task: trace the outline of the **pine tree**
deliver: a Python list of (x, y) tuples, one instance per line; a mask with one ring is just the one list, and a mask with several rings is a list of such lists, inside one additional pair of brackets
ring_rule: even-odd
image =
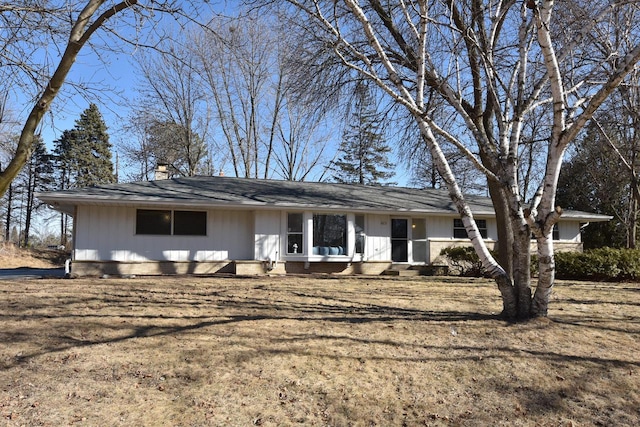
[(60, 138), (54, 142), (55, 150), (58, 160), (62, 188), (77, 188), (115, 182), (114, 170), (112, 160), (111, 146), (106, 125), (98, 108), (95, 104), (91, 104), (81, 115), (72, 130), (65, 130)]
[(375, 103), (370, 90), (364, 83), (360, 83), (356, 89), (354, 104), (348, 118), (350, 122), (345, 129), (337, 160), (333, 162), (334, 180), (340, 183), (351, 183), (375, 185), (380, 185), (386, 180), (390, 179), (394, 174), (393, 170), (394, 166), (387, 158), (392, 149), (386, 144), (382, 116), (377, 112)]
[[(96, 105), (92, 104), (81, 115), (72, 130), (65, 130), (59, 139), (54, 142), (57, 166), (59, 189), (77, 188), (115, 182), (110, 144), (106, 125)], [(60, 244), (66, 247), (68, 235), (68, 216), (62, 213), (60, 224)]]
[(33, 214), (36, 211), (42, 206), (35, 197), (36, 191), (45, 191), (53, 189), (54, 177), (53, 156), (47, 152), (47, 149), (41, 137), (37, 136), (33, 152), (26, 168), (26, 210), (24, 228), (24, 246), (29, 247), (30, 232)]
[[(637, 208), (630, 209), (633, 195), (630, 176), (620, 159), (604, 140), (603, 136), (594, 123), (587, 128), (587, 132), (572, 146), (573, 152), (564, 163), (559, 177), (556, 204), (565, 209), (580, 210), (614, 216), (614, 221), (592, 223), (583, 229), (582, 234), (585, 249), (607, 246), (616, 247), (634, 246), (636, 242), (629, 239), (636, 219), (639, 215)], [(616, 145), (621, 146), (626, 142), (615, 129), (621, 124), (611, 119), (604, 129), (615, 141)], [(625, 149), (630, 151), (634, 149), (632, 144)], [(629, 153), (631, 159), (634, 153)]]

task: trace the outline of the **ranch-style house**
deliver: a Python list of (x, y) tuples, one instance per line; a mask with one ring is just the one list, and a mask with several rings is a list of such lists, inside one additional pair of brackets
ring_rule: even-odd
[[(380, 274), (391, 269), (428, 269), (441, 263), (439, 257), (442, 249), (449, 246), (470, 244), (463, 225), (446, 191), (442, 190), (252, 179), (216, 176), (212, 177), (191, 177), (106, 185), (79, 189), (41, 193), (38, 197), (53, 208), (74, 217), (71, 270), (74, 275), (105, 275), (211, 274), (218, 273), (244, 274), (329, 273), (358, 274)], [(609, 216), (566, 210), (554, 230), (555, 250), (582, 250), (580, 229), (590, 222), (610, 220)], [(497, 244), (497, 231), (494, 210), (488, 197), (469, 196), (468, 200), (481, 232), (490, 248)]]

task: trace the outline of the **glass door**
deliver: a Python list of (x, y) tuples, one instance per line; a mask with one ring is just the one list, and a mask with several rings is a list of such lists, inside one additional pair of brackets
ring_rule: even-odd
[(393, 262), (408, 262), (408, 219), (404, 218), (391, 218), (391, 237), (392, 259)]

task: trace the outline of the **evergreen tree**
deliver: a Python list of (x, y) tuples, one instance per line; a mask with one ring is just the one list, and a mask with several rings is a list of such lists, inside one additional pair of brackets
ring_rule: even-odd
[(338, 158), (333, 164), (333, 179), (340, 183), (351, 183), (375, 185), (380, 185), (386, 180), (390, 179), (394, 174), (392, 170), (395, 166), (387, 158), (392, 149), (386, 144), (382, 117), (378, 112), (370, 90), (364, 82), (357, 85), (352, 112), (348, 116), (349, 122), (344, 132)]
[[(59, 189), (77, 188), (115, 182), (114, 170), (112, 160), (111, 146), (106, 125), (96, 105), (92, 104), (80, 116), (73, 129), (64, 131), (59, 139), (54, 142), (54, 152), (57, 163)], [(68, 216), (62, 213), (60, 224), (60, 245), (67, 246), (68, 234)]]
[(98, 108), (95, 104), (91, 104), (80, 116), (73, 129), (64, 131), (60, 139), (55, 141), (55, 153), (57, 157), (62, 188), (77, 188), (115, 182), (114, 170), (112, 160), (111, 146), (106, 125)]
[[(603, 140), (602, 135), (593, 124), (588, 129), (583, 138), (577, 142), (569, 159), (565, 161), (559, 178), (556, 202), (561, 208), (586, 211), (615, 216), (613, 221), (589, 224), (583, 231), (584, 248), (590, 248), (606, 246), (617, 247), (625, 247), (627, 242), (629, 215), (637, 215), (637, 212), (629, 212), (629, 178), (620, 159)], [(614, 129), (610, 126), (608, 130)]]
[(54, 173), (53, 156), (48, 153), (45, 145), (40, 136), (38, 136), (34, 145), (34, 151), (27, 165), (26, 172), (26, 210), (24, 228), (24, 239), (23, 243), (25, 247), (29, 247), (30, 233), (33, 213), (39, 209), (42, 205), (35, 197), (36, 191), (45, 191), (53, 189), (54, 177)]

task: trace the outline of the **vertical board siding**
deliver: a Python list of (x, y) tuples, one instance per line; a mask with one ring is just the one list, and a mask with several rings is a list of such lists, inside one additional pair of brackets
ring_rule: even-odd
[(374, 261), (384, 261), (391, 260), (391, 248), (390, 233), (391, 221), (389, 215), (367, 215), (367, 232), (365, 246), (366, 259)]
[(581, 242), (580, 226), (580, 222), (576, 221), (562, 221), (558, 223), (559, 239), (564, 240), (575, 242)]
[(255, 214), (254, 259), (259, 260), (268, 260), (275, 261), (281, 259), (283, 255), (280, 240), (280, 236), (282, 231), (281, 223), (282, 211), (256, 211)]
[(207, 236), (169, 236), (135, 235), (136, 209), (119, 207), (79, 206), (76, 220), (75, 260), (82, 261), (110, 260), (115, 261), (146, 261), (150, 260), (183, 261), (207, 261), (236, 259), (240, 260), (253, 259), (254, 249), (253, 214), (248, 211), (208, 211)]

